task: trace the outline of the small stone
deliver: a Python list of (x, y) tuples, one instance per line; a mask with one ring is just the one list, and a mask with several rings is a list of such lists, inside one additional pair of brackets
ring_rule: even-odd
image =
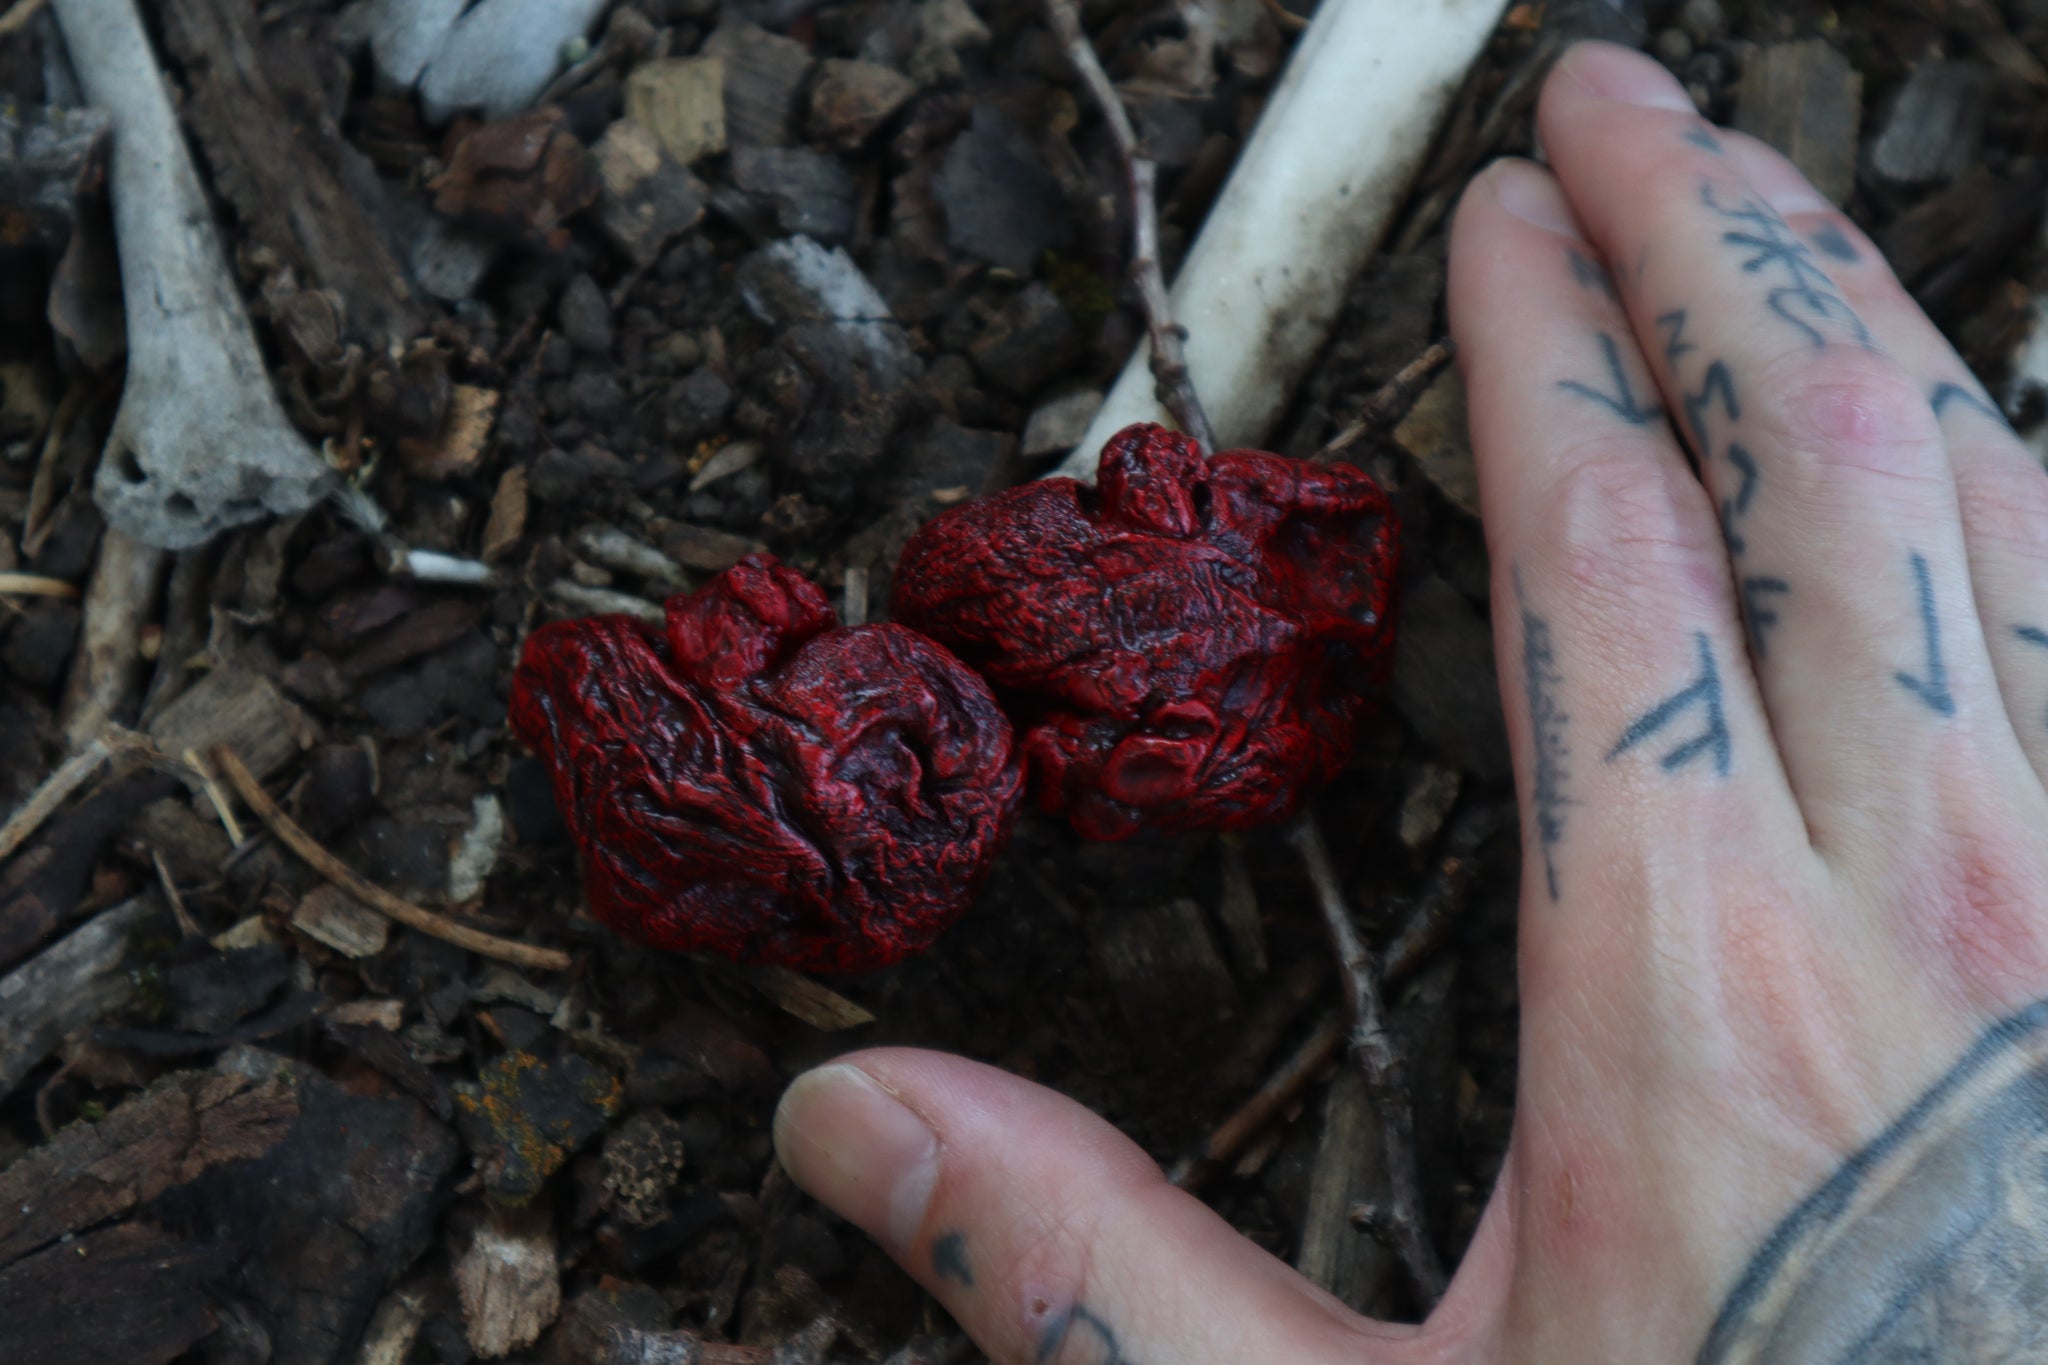
[(987, 383), (1017, 395), (1033, 393), (1078, 358), (1083, 341), (1078, 328), (1051, 286), (1036, 280), (1012, 297), (992, 323), (969, 345), (968, 355)]
[(1055, 454), (1064, 454), (1076, 446), (1099, 410), (1104, 399), (1103, 393), (1096, 390), (1080, 390), (1042, 403), (1028, 416), (1022, 439), (1021, 454), (1026, 458), (1039, 458)]
[(804, 236), (825, 243), (842, 244), (852, 238), (855, 222), (857, 189), (852, 174), (838, 157), (804, 148), (738, 147), (731, 157), (732, 183), (771, 209), (783, 234)]
[(609, 352), (613, 342), (613, 325), (610, 305), (603, 292), (589, 274), (579, 273), (570, 280), (557, 306), (557, 319), (564, 337), (580, 350), (600, 354)]
[(956, 250), (1028, 276), (1045, 250), (1065, 245), (1068, 228), (1066, 216), (1058, 209), (1061, 189), (1040, 155), (1031, 130), (1016, 116), (989, 102), (976, 104), (968, 130), (953, 138), (933, 187), (945, 213), (948, 244)]
[(5, 634), (4, 643), (0, 643), (0, 666), (27, 690), (40, 693), (54, 687), (63, 678), (78, 637), (82, 613), (76, 603), (43, 600), (25, 610), (21, 618)]
[(808, 129), (812, 139), (843, 150), (854, 150), (916, 94), (917, 84), (889, 66), (861, 60), (825, 59), (811, 88)]
[(444, 302), (454, 303), (471, 298), (500, 253), (500, 244), (468, 231), (444, 217), (429, 216), (420, 224), (408, 254), (413, 276), (427, 293)]
[(610, 373), (583, 371), (573, 376), (568, 382), (568, 410), (574, 414), (599, 424), (607, 424), (624, 416), (628, 399), (619, 379)]
[(703, 156), (723, 153), (727, 147), (724, 88), (726, 73), (724, 60), (716, 56), (658, 60), (637, 68), (626, 80), (623, 93), (626, 116), (649, 131), (673, 160), (687, 168)]
[(688, 446), (718, 433), (731, 415), (736, 397), (730, 384), (713, 370), (701, 367), (670, 387), (665, 397), (663, 429), (669, 441)]
[(669, 242), (701, 221), (708, 192), (702, 183), (664, 150), (653, 134), (631, 119), (616, 121), (592, 151), (603, 188), (597, 212), (600, 226), (616, 246), (642, 268), (655, 264)]
[(1676, 28), (1666, 28), (1657, 33), (1653, 42), (1655, 56), (1668, 67), (1678, 70), (1692, 55), (1694, 50), (1693, 41), (1683, 30)]
[(716, 482), (746, 470), (758, 460), (762, 452), (758, 443), (749, 441), (733, 441), (719, 448), (691, 478), (688, 488), (689, 493), (698, 493)]
[(1726, 17), (1719, 0), (1684, 0), (1678, 15), (1678, 27), (1694, 44), (1703, 45), (1716, 40), (1725, 33), (1727, 25)]

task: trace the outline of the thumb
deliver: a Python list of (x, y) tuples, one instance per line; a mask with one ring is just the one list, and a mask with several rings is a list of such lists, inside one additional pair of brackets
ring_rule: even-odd
[(1363, 1319), (1244, 1238), (1198, 1200), (1168, 1184), (1148, 1156), (1101, 1118), (1059, 1094), (986, 1066), (940, 1053), (887, 1049), (857, 1053), (801, 1076), (785, 1094), (775, 1118), (775, 1139), (781, 1161), (798, 1185), (870, 1234), (945, 1306), (997, 1365), (1007, 1362), (1234, 1365), (1250, 1360), (1367, 1363), (1416, 1359), (1417, 1329)]

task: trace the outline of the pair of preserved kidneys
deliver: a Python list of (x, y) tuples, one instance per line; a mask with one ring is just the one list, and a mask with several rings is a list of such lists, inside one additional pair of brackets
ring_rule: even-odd
[(992, 864), (1028, 782), (1039, 805), (1090, 838), (1248, 828), (1285, 818), (1341, 767), (1391, 658), (1396, 532), (1384, 494), (1363, 471), (1244, 450), (1205, 457), (1187, 436), (1138, 424), (1104, 446), (1095, 489), (1069, 478), (1045, 479), (961, 505), (928, 523), (908, 542), (896, 573), (892, 623), (841, 628), (818, 587), (768, 556), (751, 557), (668, 607), (665, 630), (623, 615), (545, 625), (530, 636), (512, 688), (511, 725), (550, 767), (558, 802), (583, 857), (588, 900), (603, 923), (654, 946), (823, 972), (870, 971), (926, 947), (964, 911)]

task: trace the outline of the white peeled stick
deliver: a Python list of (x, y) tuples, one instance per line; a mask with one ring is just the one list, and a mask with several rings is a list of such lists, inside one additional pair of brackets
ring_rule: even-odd
[[(1262, 442), (1329, 333), (1352, 277), (1379, 246), (1465, 73), (1496, 25), (1505, 0), (1323, 0), (1169, 291), (1171, 315), (1186, 331), (1186, 366), (1221, 448)], [(1113, 433), (1134, 422), (1171, 422), (1155, 396), (1147, 346), (1141, 343), (1079, 444), (1053, 473), (1093, 480), (1099, 450)]]
[(167, 91), (133, 0), (54, 0), (73, 67), (89, 101), (109, 116), (111, 129), (110, 183), (120, 255), (129, 358), (124, 390), (96, 479), (95, 497), (111, 525), (149, 546), (174, 550), (200, 545), (221, 530), (268, 516), (303, 512), (325, 489), (329, 470), (283, 414), (232, 277)]

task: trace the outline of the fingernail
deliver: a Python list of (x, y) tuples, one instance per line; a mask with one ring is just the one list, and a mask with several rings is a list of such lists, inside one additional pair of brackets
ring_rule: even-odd
[(796, 1183), (824, 1204), (898, 1251), (908, 1248), (922, 1223), (938, 1175), (938, 1141), (930, 1126), (867, 1073), (850, 1064), (834, 1063), (800, 1075), (785, 1092), (774, 1118), (774, 1140), (781, 1163)]
[(1513, 215), (1541, 228), (1581, 241), (1585, 238), (1555, 177), (1547, 171), (1525, 162), (1506, 160), (1497, 164), (1489, 176), (1494, 192), (1502, 208)]
[(1630, 49), (1608, 43), (1590, 42), (1574, 46), (1559, 63), (1564, 73), (1582, 89), (1596, 97), (1637, 106), (1662, 108), (1696, 114), (1694, 103), (1677, 81), (1654, 59)]

